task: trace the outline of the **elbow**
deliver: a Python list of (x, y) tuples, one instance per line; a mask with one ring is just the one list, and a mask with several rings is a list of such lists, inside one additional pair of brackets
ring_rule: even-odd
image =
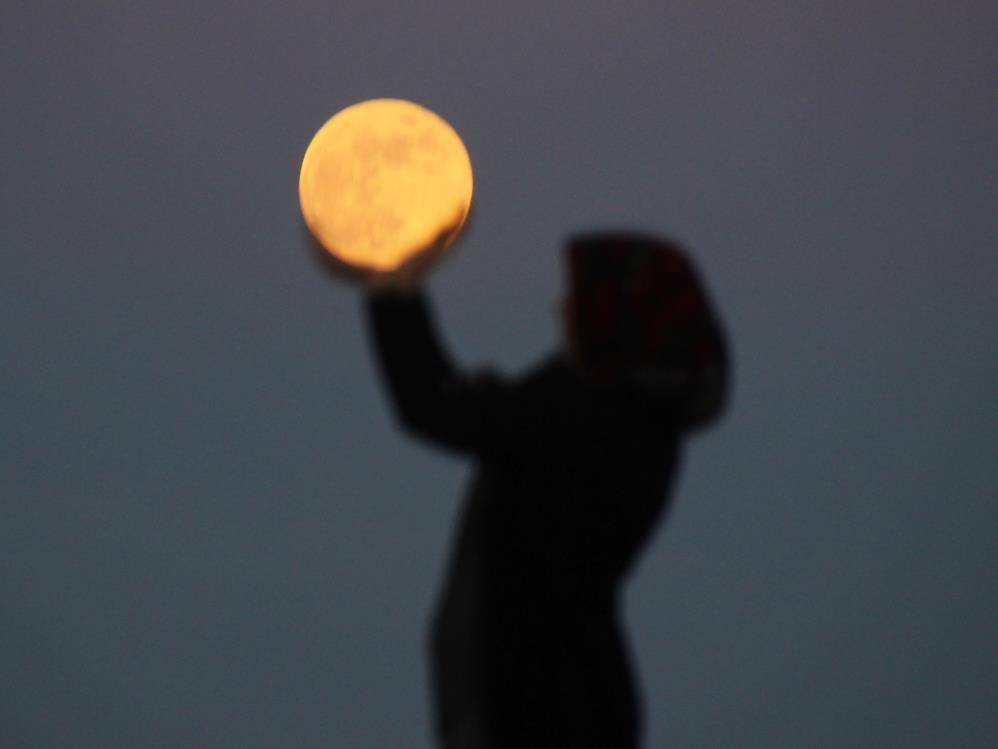
[(393, 414), (395, 423), (399, 430), (408, 436), (430, 443), (439, 448), (457, 452), (467, 452), (472, 449), (473, 440), (461, 421), (447, 416), (447, 404), (432, 400), (425, 402), (421, 402), (416, 406), (396, 407)]
[(418, 437), (426, 437), (428, 418), (424, 410), (407, 405), (397, 404), (393, 410), (393, 420), (397, 428), (401, 431), (411, 436)]
[(396, 402), (392, 414), (395, 425), (400, 431), (411, 437), (423, 440), (437, 441), (438, 422), (439, 418), (435, 413), (434, 406), (430, 403), (421, 400), (416, 402), (407, 401), (401, 402)]

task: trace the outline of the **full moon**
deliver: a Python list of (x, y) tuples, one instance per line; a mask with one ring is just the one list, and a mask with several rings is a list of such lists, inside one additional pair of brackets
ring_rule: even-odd
[(300, 206), (307, 225), (320, 244), (339, 261), (355, 269), (390, 271), (418, 253), (451, 244), (461, 230), (470, 209), (472, 190), (472, 168), (466, 148), (455, 130), (439, 116), (416, 103), (395, 99), (374, 99), (350, 106), (333, 116), (316, 133), (303, 156), (299, 184)]

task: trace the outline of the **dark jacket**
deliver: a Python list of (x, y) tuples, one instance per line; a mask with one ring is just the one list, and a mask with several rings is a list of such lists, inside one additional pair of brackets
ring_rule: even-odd
[(443, 738), (463, 730), (489, 737), (492, 742), (473, 746), (635, 747), (639, 724), (638, 703), (619, 622), (620, 587), (637, 554), (665, 508), (680, 435), (677, 414), (683, 394), (668, 386), (621, 382), (598, 385), (558, 358), (549, 358), (520, 380), (510, 381), (494, 376), (468, 376), (453, 369), (438, 342), (424, 297), (384, 291), (368, 298), (367, 310), (374, 347), (399, 420), (408, 430), (441, 446), (474, 456), (479, 466), (464, 506), (432, 628), (432, 658), (437, 730)]

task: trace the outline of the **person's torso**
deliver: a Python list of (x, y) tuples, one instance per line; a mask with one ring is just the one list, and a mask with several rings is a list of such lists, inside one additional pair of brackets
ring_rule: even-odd
[[(607, 423), (583, 424), (547, 444), (545, 449), (528, 452), (508, 451), (480, 463), (462, 509), (431, 634), (440, 721), (447, 722), (485, 700), (493, 706), (551, 703), (551, 694), (587, 678), (601, 680), (606, 688), (627, 691), (629, 684), (616, 618), (616, 603), (620, 584), (665, 507), (678, 443), (668, 424), (655, 434), (625, 414), (617, 414)], [(525, 398), (544, 398), (545, 389), (578, 386), (550, 369), (523, 383)]]

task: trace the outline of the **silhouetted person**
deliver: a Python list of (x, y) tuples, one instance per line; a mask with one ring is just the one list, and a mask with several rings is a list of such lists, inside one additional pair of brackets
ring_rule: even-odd
[(639, 745), (640, 707), (619, 622), (620, 585), (664, 509), (683, 434), (716, 418), (724, 400), (727, 366), (721, 331), (687, 257), (670, 242), (646, 236), (608, 233), (579, 236), (568, 244), (570, 291), (564, 303), (565, 347), (517, 381), (490, 375), (469, 376), (453, 368), (435, 336), (427, 301), (418, 290), (419, 273), (402, 280), (382, 279), (369, 293), (367, 307), (373, 341), (399, 419), (414, 434), (476, 458), (478, 470), (464, 505), (432, 631), (432, 660), (437, 732), (443, 747), (554, 747), (624, 749)]

